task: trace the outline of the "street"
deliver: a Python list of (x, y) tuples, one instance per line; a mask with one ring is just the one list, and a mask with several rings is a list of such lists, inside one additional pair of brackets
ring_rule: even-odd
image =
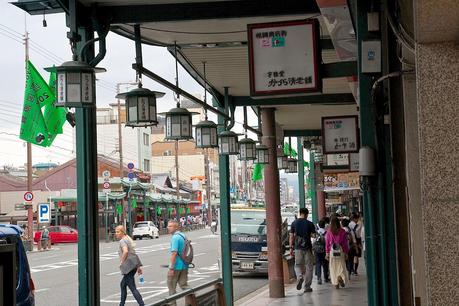
[[(69, 306), (78, 305), (77, 244), (58, 244), (49, 251), (28, 253), (28, 257), (31, 270), (36, 289), (36, 305)], [(143, 263), (144, 269), (145, 284), (138, 286), (146, 305), (168, 296), (166, 281), (167, 269), (160, 266), (168, 264), (168, 251), (170, 236), (165, 234), (158, 239), (136, 240), (136, 251)], [(209, 229), (192, 232), (187, 232), (187, 236), (192, 240), (194, 248), (194, 261), (196, 268), (189, 270), (189, 283), (191, 287), (207, 282), (220, 276), (218, 261), (220, 250), (220, 236), (211, 234)], [(120, 293), (119, 284), (122, 276), (119, 271), (118, 246), (118, 242), (100, 242), (100, 287), (101, 305), (119, 305)], [(267, 284), (267, 278), (258, 276), (246, 276), (234, 278), (234, 295), (236, 300), (250, 293)], [(128, 289), (128, 303), (132, 305), (136, 304)]]

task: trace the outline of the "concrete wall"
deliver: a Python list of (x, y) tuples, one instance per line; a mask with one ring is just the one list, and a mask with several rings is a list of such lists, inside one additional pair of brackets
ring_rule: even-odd
[[(24, 201), (23, 197), (25, 190), (24, 191), (20, 191), (0, 192), (0, 213), (10, 213), (15, 211), (15, 204), (21, 203), (25, 202)], [(51, 192), (46, 191), (34, 190), (34, 198), (33, 203), (34, 211), (36, 211), (36, 208), (39, 203), (47, 203), (49, 195), (54, 196), (59, 195), (59, 192)]]
[(459, 224), (459, 191), (458, 184), (459, 154), (459, 122), (458, 118), (459, 110), (459, 45), (452, 43), (417, 44), (416, 49), (418, 127), (419, 141), (419, 160), (421, 195), (420, 200), (426, 269), (427, 295), (427, 305), (457, 305), (459, 298), (459, 254), (458, 250), (459, 238), (457, 231)]
[[(189, 181), (191, 176), (204, 176), (204, 155), (183, 155), (179, 157), (179, 179), (185, 181)], [(153, 161), (152, 172), (154, 174), (166, 173), (170, 173), (171, 177), (175, 178), (175, 156), (152, 156)]]
[[(151, 156), (150, 143), (146, 146), (143, 143), (143, 133), (150, 135), (150, 141), (151, 143), (151, 130), (148, 128), (131, 128), (122, 126), (123, 154), (123, 163), (133, 162), (138, 169), (144, 170), (144, 159), (150, 160), (150, 169), (151, 167)], [(97, 146), (98, 154), (102, 154), (115, 159), (119, 160), (118, 141), (118, 128), (117, 124), (104, 124), (97, 126)]]

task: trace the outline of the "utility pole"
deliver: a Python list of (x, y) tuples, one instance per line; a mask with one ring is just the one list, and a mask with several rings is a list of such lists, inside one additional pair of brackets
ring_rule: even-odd
[(179, 170), (178, 157), (179, 143), (177, 139), (175, 142), (175, 159), (176, 177), (176, 191), (177, 199), (181, 198), (180, 197), (179, 177)]
[[(122, 179), (124, 176), (123, 155), (122, 137), (121, 118), (121, 105), (120, 98), (117, 99), (118, 118), (117, 122), (118, 126), (118, 141), (119, 161), (120, 183), (121, 185), (122, 183)], [(117, 96), (120, 92), (120, 86), (123, 85), (137, 85), (137, 82), (120, 82), (122, 83), (117, 83)], [(126, 213), (125, 204), (124, 200), (121, 200), (122, 204), (122, 218), (121, 223), (125, 224), (124, 223), (124, 220), (126, 220)]]
[[(29, 142), (27, 142), (27, 191), (33, 192), (32, 175), (32, 144)], [(27, 209), (28, 233), (28, 238), (32, 251), (33, 245), (32, 241), (33, 237), (33, 205), (29, 205)], [(25, 32), (24, 36), (25, 54), (25, 62), (27, 68), (29, 57), (29, 38), (27, 30), (26, 19), (25, 21)]]
[[(121, 105), (120, 98), (117, 99), (118, 117), (118, 121), (117, 119), (118, 127), (118, 140), (119, 162), (119, 169), (120, 183), (122, 186), (122, 179), (124, 176), (123, 157), (122, 140), (121, 119)], [(126, 212), (124, 203), (125, 204), (124, 200), (121, 200), (122, 204), (122, 218), (121, 223), (125, 224), (124, 223), (124, 220), (126, 220)], [(117, 96), (120, 92), (120, 87), (121, 83), (117, 83)]]
[(207, 201), (208, 205), (207, 220), (208, 225), (210, 226), (213, 216), (213, 214), (211, 202), (211, 182), (210, 178), (209, 159), (209, 153), (208, 149), (204, 149), (205, 172), (206, 192)]

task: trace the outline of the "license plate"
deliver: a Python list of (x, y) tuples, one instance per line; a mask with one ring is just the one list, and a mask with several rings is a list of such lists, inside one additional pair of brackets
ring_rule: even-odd
[(254, 269), (254, 263), (252, 262), (241, 262), (240, 266), (242, 270), (243, 269)]

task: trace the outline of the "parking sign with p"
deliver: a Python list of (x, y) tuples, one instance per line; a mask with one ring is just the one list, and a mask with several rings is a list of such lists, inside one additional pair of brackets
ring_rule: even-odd
[(49, 223), (50, 221), (50, 205), (46, 203), (41, 203), (43, 204), (39, 204), (38, 209), (39, 223)]

